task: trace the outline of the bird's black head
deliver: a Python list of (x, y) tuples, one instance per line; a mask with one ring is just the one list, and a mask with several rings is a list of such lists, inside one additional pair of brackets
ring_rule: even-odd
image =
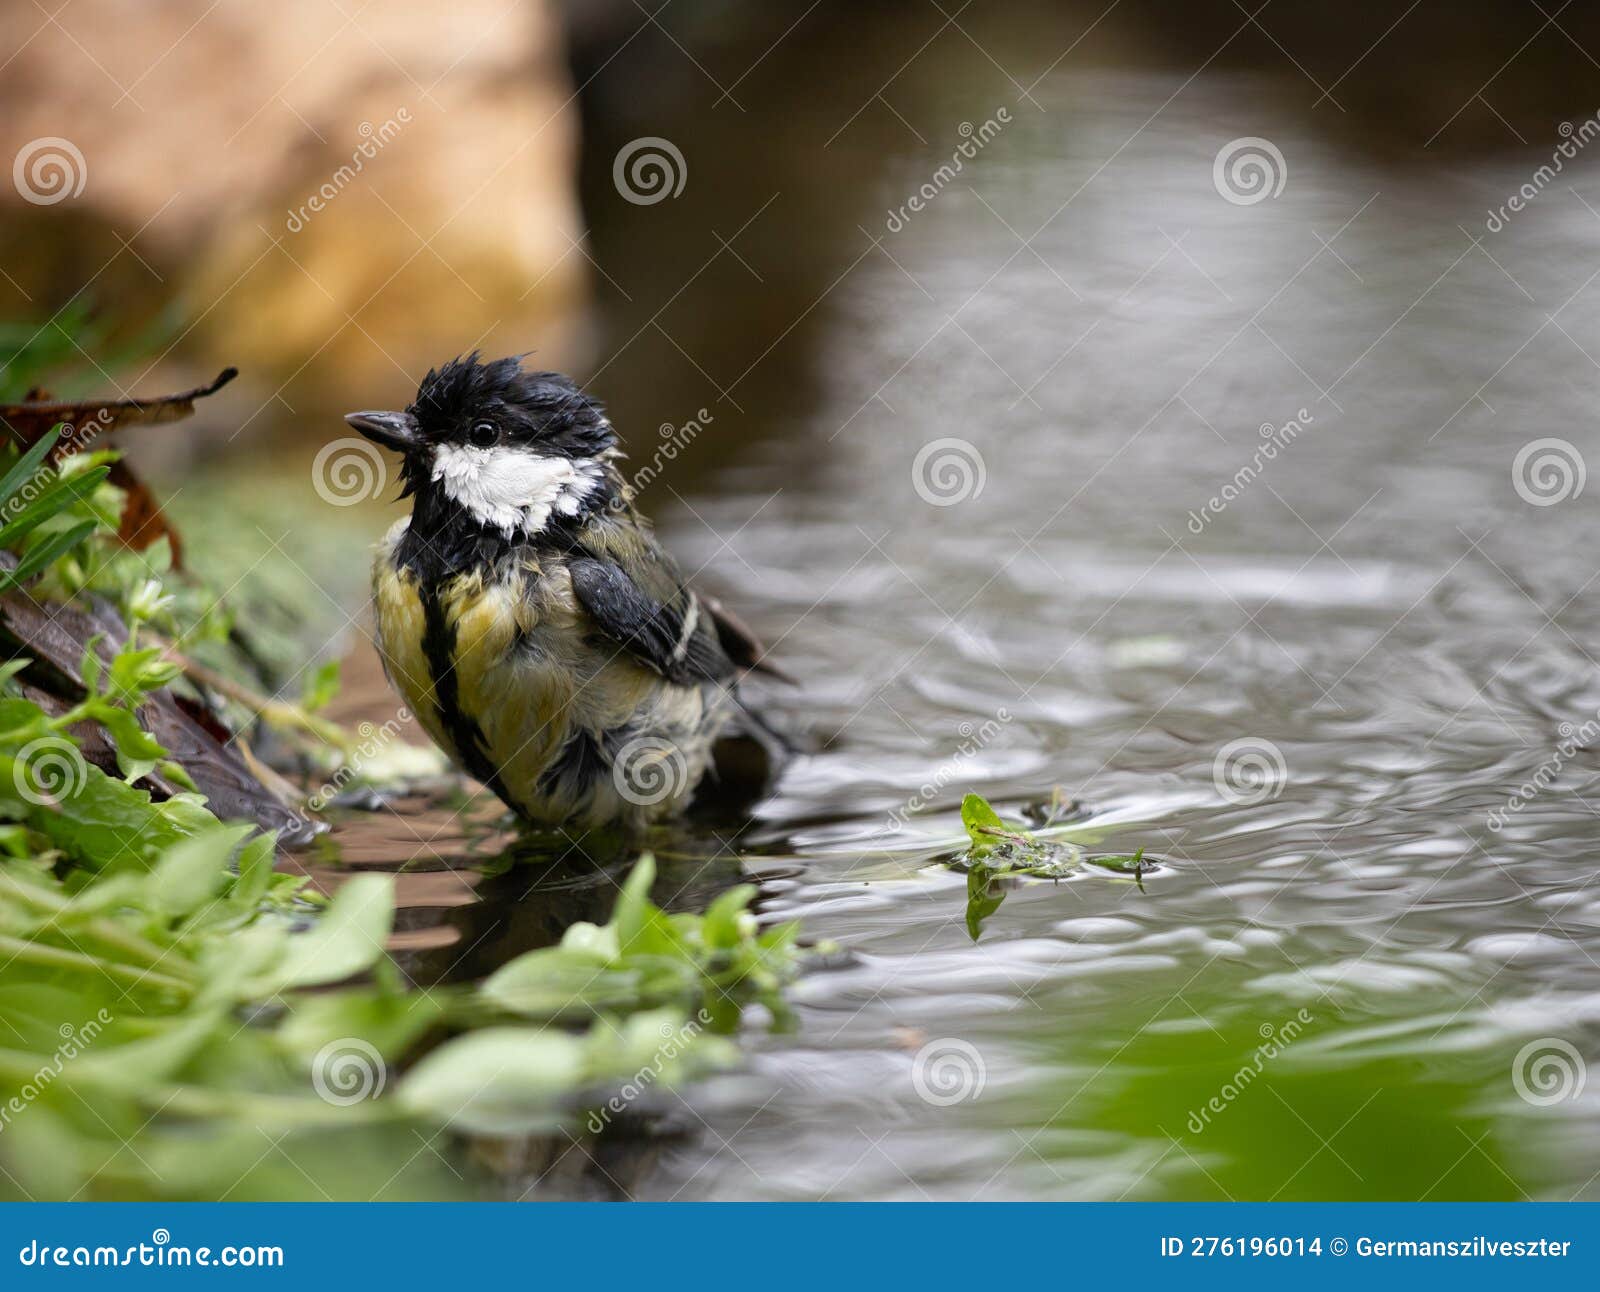
[(538, 533), (553, 519), (576, 516), (605, 488), (618, 441), (599, 403), (560, 373), (524, 371), (517, 356), (482, 363), (476, 352), (429, 371), (412, 402), (403, 412), (361, 412), (347, 415), (346, 421), (374, 442), (402, 453), (407, 493), (416, 494), (418, 514), (426, 510), (444, 519), (457, 508), (481, 526), (512, 536)]

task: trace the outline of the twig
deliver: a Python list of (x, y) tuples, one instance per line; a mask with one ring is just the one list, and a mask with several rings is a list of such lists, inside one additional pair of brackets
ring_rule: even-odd
[(345, 753), (351, 752), (353, 743), (348, 733), (339, 725), (310, 713), (299, 705), (265, 696), (201, 663), (186, 656), (168, 644), (163, 649), (163, 658), (179, 667), (190, 680), (212, 689), (244, 706), (268, 724), (280, 730), (302, 732)]

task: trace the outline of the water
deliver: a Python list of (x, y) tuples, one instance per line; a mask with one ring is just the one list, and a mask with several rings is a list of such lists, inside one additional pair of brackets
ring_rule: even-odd
[[(1471, 164), (1419, 156), (1377, 164), (1318, 135), (1307, 118), (1268, 109), (1253, 77), (1218, 73), (1186, 89), (1181, 111), (1157, 112), (1183, 79), (1150, 70), (1057, 74), (897, 233), (884, 222), (962, 142), (954, 115), (922, 145), (878, 116), (808, 158), (820, 165), (893, 136), (889, 166), (858, 177), (815, 226), (793, 187), (740, 240), (750, 273), (723, 254), (680, 318), (662, 318), (702, 376), (653, 333), (596, 378), (647, 462), (653, 426), (707, 404), (716, 416), (693, 469), (667, 474), (643, 499), (685, 564), (762, 630), (803, 686), (752, 689), (807, 748), (748, 819), (695, 828), (663, 875), (657, 900), (694, 906), (744, 872), (761, 881), (763, 916), (794, 919), (849, 953), (796, 985), (792, 1031), (749, 1020), (747, 1069), (656, 1100), (656, 1131), (565, 1144), (507, 1173), (507, 1195), (684, 1198), (1596, 1198), (1600, 1087), (1576, 1076), (1600, 1050), (1600, 893), (1595, 887), (1597, 727), (1594, 492), (1514, 461), (1528, 442), (1555, 436), (1569, 468), (1594, 453), (1600, 162), (1582, 158), (1498, 234), (1483, 222), (1559, 141)], [(469, 978), (609, 907), (611, 882), (523, 867), (491, 879), (463, 866), (496, 846), (483, 812), (373, 818), (343, 831), (348, 856), (366, 865), (414, 855), (428, 873), (405, 876), (399, 951), (416, 979)], [(974, 941), (966, 925), (967, 879), (947, 867), (967, 789), (1014, 814), (1057, 789), (1083, 803), (1093, 846), (1160, 859), (1141, 886), (1107, 876), (1012, 883)], [(600, 258), (658, 218), (660, 278), (674, 285), (715, 246), (687, 215), (614, 205), (593, 234)], [(1231, 138), (1269, 133), (1289, 171), (1277, 198), (1234, 206), (1213, 187), (1212, 158)], [(725, 239), (769, 196), (762, 176), (713, 195)], [(949, 437), (968, 475), (923, 472), (923, 491), (971, 495), (935, 506), (917, 491), (919, 450)], [(976, 126), (1001, 102), (988, 85), (951, 101)], [(662, 300), (634, 289), (611, 318), (646, 320)], [(1206, 507), (1252, 461), (1258, 466), (1224, 507)], [(1510, 797), (1536, 774), (1549, 783), (1516, 808)], [(791, 266), (831, 269), (796, 286)]]

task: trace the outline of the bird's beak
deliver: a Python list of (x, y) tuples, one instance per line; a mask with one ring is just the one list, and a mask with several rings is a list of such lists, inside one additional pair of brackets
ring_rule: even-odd
[(375, 443), (403, 453), (416, 449), (421, 443), (415, 418), (408, 412), (376, 411), (364, 411), (347, 414), (345, 418), (348, 424)]

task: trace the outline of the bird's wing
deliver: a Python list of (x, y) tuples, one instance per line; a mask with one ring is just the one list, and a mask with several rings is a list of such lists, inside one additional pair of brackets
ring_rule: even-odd
[(740, 670), (722, 643), (716, 614), (686, 585), (675, 563), (646, 529), (621, 522), (587, 525), (567, 561), (575, 597), (606, 637), (617, 643), (641, 664), (678, 684), (729, 680)]

